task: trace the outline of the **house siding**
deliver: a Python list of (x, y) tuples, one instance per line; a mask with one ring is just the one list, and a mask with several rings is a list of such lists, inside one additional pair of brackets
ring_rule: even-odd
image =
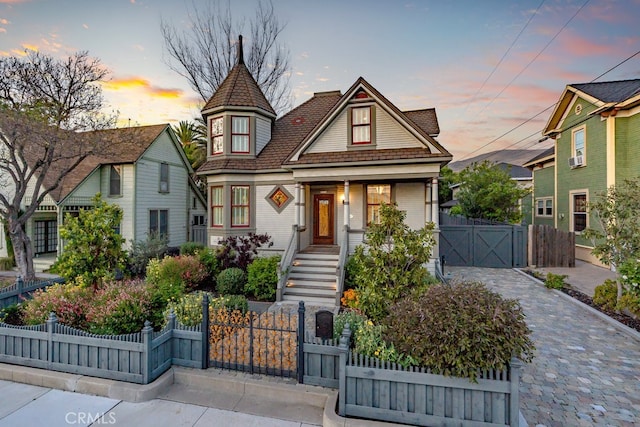
[(256, 232), (260, 234), (267, 233), (272, 239), (273, 245), (270, 249), (285, 251), (292, 232), (292, 227), (295, 222), (295, 196), (296, 194), (294, 185), (282, 185), (294, 198), (282, 211), (278, 212), (266, 199), (276, 185), (271, 184), (269, 185), (260, 185), (256, 186), (256, 198), (255, 202), (256, 216)]
[(260, 117), (256, 117), (256, 153), (259, 154), (269, 141), (271, 138), (271, 123), (270, 121)]
[[(169, 211), (168, 237), (170, 246), (178, 246), (187, 241), (187, 227), (189, 222), (188, 213), (189, 201), (185, 199), (188, 192), (188, 176), (180, 155), (168, 134), (163, 132), (136, 164), (135, 223), (135, 240), (143, 240), (147, 237), (149, 225), (149, 210), (158, 209)], [(169, 192), (163, 193), (159, 192), (160, 174), (160, 165), (163, 161), (169, 165)]]
[(395, 185), (395, 200), (399, 209), (406, 212), (406, 218), (405, 222), (411, 229), (419, 229), (425, 226), (425, 182), (417, 182), (415, 183), (399, 183)]
[(540, 198), (545, 198), (554, 197), (555, 165), (547, 166), (546, 165), (542, 168), (533, 170), (534, 179), (533, 204), (533, 223), (537, 225), (543, 225), (554, 226), (555, 224), (554, 217), (558, 216), (556, 202), (554, 199), (553, 216), (549, 217), (540, 216), (536, 216), (536, 200)]
[[(556, 214), (560, 215), (557, 224), (557, 228), (564, 231), (570, 231), (571, 199), (570, 192), (584, 189), (588, 190), (587, 201), (592, 200), (597, 194), (606, 190), (606, 123), (597, 116), (591, 118), (582, 123), (579, 122), (585, 119), (596, 107), (584, 100), (578, 99), (575, 103), (581, 103), (583, 107), (582, 113), (577, 118), (573, 112), (576, 104), (570, 107), (569, 115), (563, 124), (563, 131), (556, 145), (557, 189), (558, 193)], [(568, 164), (568, 160), (572, 155), (572, 129), (585, 125), (585, 166), (571, 169)], [(592, 243), (578, 234), (576, 238), (576, 245), (592, 246)], [(588, 220), (587, 227), (597, 227), (597, 222), (591, 214)], [(572, 123), (578, 123), (572, 127), (566, 127)]]
[[(390, 115), (382, 108), (378, 104), (375, 111), (375, 130), (376, 136), (375, 143), (377, 149), (391, 149), (425, 147), (422, 143), (402, 126)], [(346, 150), (348, 145), (348, 117), (349, 109), (344, 109), (335, 120), (316, 140), (306, 151), (306, 153), (339, 152)]]
[(616, 184), (625, 179), (639, 178), (640, 174), (640, 164), (638, 160), (640, 157), (640, 113), (630, 117), (624, 117), (616, 118)]
[(138, 240), (134, 234), (134, 216), (135, 194), (135, 166), (131, 164), (122, 165), (121, 180), (121, 196), (109, 196), (110, 180), (110, 165), (105, 165), (101, 167), (101, 192), (104, 200), (108, 203), (117, 205), (123, 210), (123, 218), (121, 224), (121, 235), (128, 245), (133, 240)]

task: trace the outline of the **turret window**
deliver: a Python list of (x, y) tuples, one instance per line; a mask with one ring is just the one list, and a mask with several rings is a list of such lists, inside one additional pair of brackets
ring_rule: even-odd
[(211, 120), (211, 154), (220, 154), (224, 152), (223, 136), (224, 132), (223, 117), (218, 117)]
[(232, 153), (250, 153), (249, 146), (250, 133), (249, 124), (249, 117), (235, 116), (232, 119)]

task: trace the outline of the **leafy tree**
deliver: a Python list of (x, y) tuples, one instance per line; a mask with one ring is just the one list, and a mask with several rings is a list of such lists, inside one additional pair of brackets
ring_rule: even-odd
[(425, 266), (429, 261), (435, 240), (432, 235), (433, 222), (419, 230), (412, 230), (404, 222), (407, 214), (393, 205), (382, 204), (380, 208), (381, 223), (370, 225), (365, 237), (366, 245), (359, 245), (353, 255), (355, 268), (359, 273), (355, 280), (359, 298), (359, 306), (367, 316), (375, 322), (385, 317), (391, 304), (415, 288), (419, 288), (428, 283), (429, 274)]
[(204, 134), (201, 126), (188, 121), (180, 121), (178, 125), (174, 125), (173, 129), (181, 144), (185, 153), (194, 171), (206, 161), (206, 126), (204, 129)]
[[(235, 44), (244, 27), (244, 20), (238, 21), (232, 16), (230, 4), (221, 7), (219, 2), (208, 2), (199, 8), (194, 4), (189, 13), (190, 22), (187, 30), (180, 32), (163, 19), (161, 26), (161, 30), (166, 50), (170, 58), (168, 64), (172, 70), (184, 77), (205, 102), (212, 96), (236, 63)], [(244, 63), (275, 110), (279, 112), (286, 110), (291, 104), (291, 93), (288, 83), (291, 70), (289, 62), (289, 52), (279, 42), (281, 34), (285, 27), (278, 19), (271, 1), (263, 2), (259, 0), (255, 8), (255, 16), (249, 20), (249, 40), (251, 44), (244, 50), (249, 53)]]
[(126, 261), (126, 253), (122, 248), (125, 239), (116, 231), (122, 220), (122, 209), (116, 205), (110, 205), (102, 200), (100, 192), (93, 199), (93, 208), (89, 210), (81, 210), (78, 217), (67, 215), (65, 223), (60, 229), (60, 235), (65, 241), (65, 249), (62, 255), (53, 266), (53, 270), (68, 280), (81, 276), (84, 283), (96, 285), (103, 279), (113, 278), (115, 271), (124, 268)]
[(33, 251), (30, 239), (26, 233), (26, 225), (46, 196), (58, 189), (66, 176), (89, 155), (105, 153), (115, 147), (113, 143), (105, 144), (103, 134), (76, 132), (114, 127), (116, 116), (104, 116), (101, 111), (104, 104), (99, 82), (107, 78), (106, 70), (97, 59), (90, 58), (86, 52), (80, 52), (59, 60), (41, 53), (28, 51), (25, 57), (0, 57), (0, 217), (6, 221), (9, 236), (13, 244), (15, 260), (21, 275), (27, 280), (35, 278), (33, 266)]
[[(640, 178), (626, 179), (617, 186), (611, 186), (606, 192), (598, 194), (594, 201), (590, 203), (588, 207), (590, 212), (597, 221), (601, 229), (589, 228), (583, 232), (583, 236), (593, 241), (594, 248), (591, 252), (607, 265), (620, 266), (627, 260), (640, 258), (640, 217), (637, 210), (640, 205)], [(617, 299), (622, 298), (623, 288), (621, 278), (617, 279)]]
[(457, 197), (462, 214), (468, 218), (484, 218), (499, 221), (507, 221), (513, 223), (521, 222), (522, 214), (519, 210), (519, 201), (528, 194), (530, 190), (520, 188), (514, 180), (512, 180), (508, 172), (497, 167), (488, 160), (481, 163), (474, 163), (460, 172), (460, 190)]
[(451, 185), (459, 182), (459, 176), (452, 169), (447, 166), (441, 168), (438, 188), (439, 198), (439, 203), (444, 203), (448, 201), (452, 200), (452, 190), (450, 187)]

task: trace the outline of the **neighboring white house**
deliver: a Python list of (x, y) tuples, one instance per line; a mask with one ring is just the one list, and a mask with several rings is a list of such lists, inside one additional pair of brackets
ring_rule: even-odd
[[(123, 211), (123, 219), (119, 231), (127, 242), (145, 240), (149, 232), (160, 232), (168, 237), (170, 246), (178, 246), (188, 241), (205, 241), (206, 203), (191, 177), (193, 171), (178, 140), (168, 124), (134, 127), (100, 131), (106, 140), (117, 141), (115, 153), (100, 158), (93, 156), (87, 157), (65, 178), (61, 185), (48, 195), (27, 224), (27, 232), (31, 239), (35, 256), (48, 258), (52, 261), (63, 251), (63, 242), (59, 239), (58, 228), (67, 214), (76, 215), (82, 209), (90, 209), (94, 195), (100, 192), (107, 203), (119, 205)], [(32, 201), (28, 198), (23, 201), (25, 208)]]
[[(224, 236), (269, 233), (274, 244), (271, 249), (284, 255), (282, 265), (286, 282), (278, 293), (278, 298), (322, 302), (333, 301), (340, 288), (340, 269), (347, 253), (362, 241), (368, 224), (379, 220), (379, 204), (394, 202), (407, 213), (407, 224), (416, 229), (432, 221), (438, 223), (438, 196), (437, 185), (440, 168), (451, 160), (452, 155), (434, 138), (440, 133), (435, 110), (429, 109), (402, 112), (364, 79), (360, 78), (343, 94), (339, 91), (318, 93), (277, 120), (275, 112), (248, 71), (240, 53), (238, 62), (201, 112), (210, 130), (206, 162), (196, 173), (206, 179), (209, 196), (208, 245), (215, 246)], [(437, 246), (434, 250), (434, 260), (438, 257)]]

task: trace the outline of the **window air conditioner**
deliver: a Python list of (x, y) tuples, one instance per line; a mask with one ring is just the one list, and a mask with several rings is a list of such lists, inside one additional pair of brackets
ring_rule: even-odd
[(568, 158), (568, 161), (570, 168), (575, 168), (581, 166), (583, 166), (584, 162), (583, 161), (583, 156), (581, 155), (577, 156)]

